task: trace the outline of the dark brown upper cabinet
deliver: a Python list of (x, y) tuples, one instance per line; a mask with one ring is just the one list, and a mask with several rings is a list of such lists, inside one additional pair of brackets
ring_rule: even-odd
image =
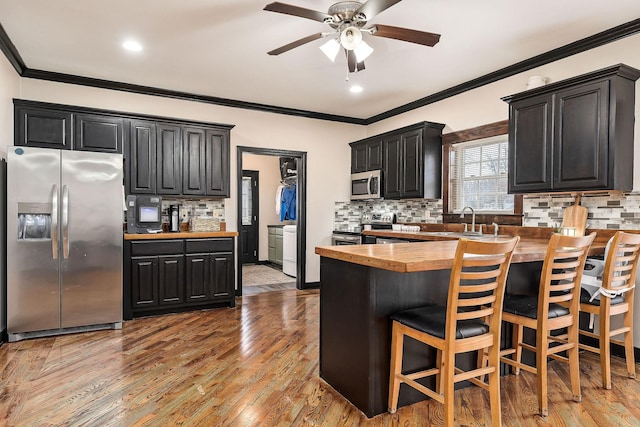
[(373, 170), (382, 170), (383, 191), (383, 197), (389, 199), (414, 198), (441, 198), (442, 158), (442, 134), (443, 124), (428, 122), (422, 122), (351, 143), (351, 174)]
[(381, 138), (375, 138), (351, 143), (351, 154), (352, 158), (351, 163), (351, 173), (357, 173), (374, 170), (378, 170), (382, 169), (383, 161), (383, 151), (382, 147), (383, 143)]
[(74, 114), (74, 141), (73, 148), (77, 150), (116, 153), (122, 153), (124, 134), (124, 125), (125, 121), (122, 117), (105, 115), (89, 114)]
[(156, 151), (157, 147), (156, 140), (156, 126), (154, 122), (133, 120), (130, 123), (128, 163), (128, 171), (129, 194), (156, 194)]
[(14, 118), (15, 136), (14, 145), (28, 146), (44, 148), (71, 149), (72, 145), (71, 128), (72, 130), (72, 116), (71, 112), (43, 108), (33, 107), (27, 105), (21, 104), (18, 100), (14, 100)]
[(229, 143), (228, 132), (219, 130), (190, 127), (184, 127), (183, 132), (183, 194), (188, 195), (214, 196), (229, 197)]
[(182, 131), (180, 126), (162, 123), (156, 124), (156, 184), (157, 194), (166, 195), (182, 195)]
[(633, 164), (635, 89), (635, 82), (640, 76), (639, 70), (621, 64), (503, 98), (509, 105), (509, 193), (563, 192), (568, 191), (612, 190), (631, 191), (633, 184)]

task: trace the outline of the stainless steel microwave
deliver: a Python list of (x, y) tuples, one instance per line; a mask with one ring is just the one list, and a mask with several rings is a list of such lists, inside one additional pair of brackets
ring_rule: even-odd
[(351, 200), (372, 199), (377, 199), (382, 197), (381, 172), (380, 170), (375, 170), (366, 172), (351, 174)]

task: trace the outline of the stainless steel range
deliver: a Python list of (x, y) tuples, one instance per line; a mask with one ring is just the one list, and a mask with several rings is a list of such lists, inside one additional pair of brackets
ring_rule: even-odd
[(332, 245), (354, 245), (363, 243), (363, 237), (360, 233), (364, 230), (372, 230), (391, 229), (393, 224), (396, 222), (396, 215), (392, 213), (366, 213), (362, 215), (361, 222), (361, 226), (350, 227), (334, 230), (332, 236)]

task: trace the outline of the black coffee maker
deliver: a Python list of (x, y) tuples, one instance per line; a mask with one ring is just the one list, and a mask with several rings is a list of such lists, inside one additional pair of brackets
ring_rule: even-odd
[(179, 205), (175, 204), (173, 204), (169, 206), (169, 215), (170, 231), (173, 232), (179, 232), (180, 230), (180, 222)]

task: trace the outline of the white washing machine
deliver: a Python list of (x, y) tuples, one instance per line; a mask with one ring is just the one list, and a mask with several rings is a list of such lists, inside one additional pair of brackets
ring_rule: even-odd
[(285, 225), (283, 228), (283, 262), (282, 269), (283, 273), (292, 277), (296, 277), (297, 251), (297, 225)]

